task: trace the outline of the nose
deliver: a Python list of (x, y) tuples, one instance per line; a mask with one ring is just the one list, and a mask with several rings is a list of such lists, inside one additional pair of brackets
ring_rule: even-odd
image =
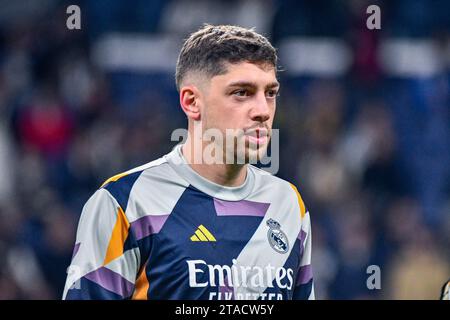
[(253, 121), (260, 122), (264, 122), (270, 119), (270, 107), (264, 93), (262, 94), (257, 96), (255, 100), (255, 104), (252, 107), (250, 112), (250, 116)]

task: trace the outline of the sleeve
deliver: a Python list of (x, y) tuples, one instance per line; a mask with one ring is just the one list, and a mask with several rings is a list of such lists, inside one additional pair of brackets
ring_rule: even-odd
[(67, 278), (62, 298), (65, 300), (74, 299), (80, 300), (89, 299), (101, 300), (105, 299), (112, 300), (127, 299), (131, 297), (134, 291), (136, 277), (140, 262), (139, 250), (134, 246), (129, 244), (133, 238), (130, 234), (130, 225), (122, 208), (108, 190), (102, 188), (96, 191), (83, 207), (77, 231), (76, 240), (71, 263), (67, 271)]
[(441, 291), (441, 295), (440, 300), (450, 300), (450, 278), (443, 286)]
[(302, 299), (315, 300), (315, 295), (314, 288), (313, 271), (311, 263), (312, 239), (310, 214), (307, 210), (304, 217), (303, 217), (301, 230), (300, 233), (300, 244), (301, 256), (300, 261), (299, 268), (296, 279), (296, 283), (293, 294), (293, 299), (296, 300)]

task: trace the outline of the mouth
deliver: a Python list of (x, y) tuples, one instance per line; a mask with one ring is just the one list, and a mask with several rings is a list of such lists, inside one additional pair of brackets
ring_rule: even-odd
[(257, 129), (245, 132), (245, 136), (248, 141), (250, 144), (263, 145), (267, 143), (269, 139), (269, 133), (267, 129), (263, 128), (259, 129)]

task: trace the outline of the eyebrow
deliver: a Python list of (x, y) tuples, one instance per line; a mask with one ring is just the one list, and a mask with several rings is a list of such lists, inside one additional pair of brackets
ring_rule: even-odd
[[(237, 81), (229, 84), (228, 87), (249, 87), (256, 88), (258, 87), (256, 83), (247, 81)], [(265, 86), (265, 89), (270, 89), (275, 88), (280, 86), (279, 82), (275, 81), (275, 82), (270, 83)]]

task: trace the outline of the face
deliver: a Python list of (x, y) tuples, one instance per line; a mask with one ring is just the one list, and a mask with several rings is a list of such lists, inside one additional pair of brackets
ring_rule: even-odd
[(272, 125), (276, 107), (276, 99), (280, 85), (276, 79), (274, 66), (263, 66), (246, 62), (236, 64), (228, 64), (226, 73), (212, 77), (203, 88), (199, 102), (203, 132), (210, 129), (219, 130), (226, 139), (225, 143), (221, 144), (225, 155), (235, 160), (245, 158), (244, 162), (248, 163), (250, 159), (260, 158), (266, 151), (271, 135)]

